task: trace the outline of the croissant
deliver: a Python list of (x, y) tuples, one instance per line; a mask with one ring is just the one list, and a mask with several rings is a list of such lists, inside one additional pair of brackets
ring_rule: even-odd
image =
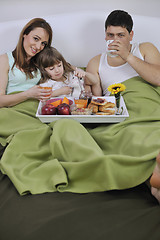
[(105, 105), (101, 106), (99, 106), (99, 110), (100, 112), (109, 113), (107, 114), (111, 115), (115, 114), (115, 104), (111, 102), (107, 102)]
[(98, 105), (97, 105), (90, 103), (88, 106), (89, 109), (93, 109), (92, 110), (93, 113), (97, 113), (98, 111)]
[[(102, 115), (111, 115), (115, 114), (115, 109), (113, 108), (106, 108), (102, 109), (101, 110), (99, 109), (100, 112), (99, 112), (95, 114)], [(103, 110), (103, 111), (102, 112), (102, 110)]]
[(109, 108), (110, 108), (113, 110), (115, 110), (111, 108), (114, 108), (115, 106), (115, 104), (111, 102), (107, 102), (105, 105), (99, 106), (99, 111), (104, 112)]

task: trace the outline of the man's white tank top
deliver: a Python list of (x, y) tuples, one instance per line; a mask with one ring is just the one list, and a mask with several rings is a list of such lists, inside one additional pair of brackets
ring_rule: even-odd
[[(108, 95), (111, 93), (106, 89), (111, 85), (117, 83), (121, 83), (126, 80), (135, 76), (139, 76), (139, 74), (127, 63), (124, 64), (116, 67), (113, 67), (109, 65), (107, 59), (107, 55), (106, 53), (102, 53), (100, 60), (99, 67), (99, 75), (101, 80), (102, 92), (103, 90), (103, 95)], [(133, 45), (132, 43), (131, 53), (135, 56), (143, 60), (144, 60), (140, 52), (138, 43), (134, 43)]]

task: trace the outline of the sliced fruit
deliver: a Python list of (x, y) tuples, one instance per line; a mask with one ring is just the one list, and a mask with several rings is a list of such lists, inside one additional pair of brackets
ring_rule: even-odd
[[(63, 101), (63, 98), (59, 98), (55, 97), (57, 98), (52, 98), (48, 100), (47, 99), (47, 103), (52, 103), (59, 100)], [(69, 105), (72, 105), (73, 103), (74, 102), (70, 99), (68, 99), (69, 101)]]
[(56, 107), (62, 103), (62, 99), (60, 99), (56, 101), (49, 103)]
[(70, 103), (68, 98), (66, 97), (64, 97), (62, 103), (65, 103), (69, 105), (69, 103)]

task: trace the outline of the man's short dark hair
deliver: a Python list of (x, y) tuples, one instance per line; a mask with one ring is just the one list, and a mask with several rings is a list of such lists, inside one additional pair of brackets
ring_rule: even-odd
[(127, 29), (129, 33), (132, 31), (133, 23), (132, 17), (128, 14), (129, 13), (122, 10), (115, 10), (111, 12), (108, 16), (105, 22), (105, 30), (107, 30), (107, 27), (110, 26), (118, 26), (123, 27)]

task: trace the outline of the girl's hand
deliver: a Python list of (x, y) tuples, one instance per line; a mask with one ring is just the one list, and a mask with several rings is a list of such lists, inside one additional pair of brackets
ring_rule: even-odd
[(77, 76), (79, 78), (84, 78), (86, 76), (86, 72), (85, 71), (81, 69), (76, 67), (75, 71), (74, 72), (75, 76)]
[(67, 87), (63, 87), (59, 89), (61, 91), (61, 95), (68, 95), (72, 93), (73, 89), (72, 87), (66, 86)]

